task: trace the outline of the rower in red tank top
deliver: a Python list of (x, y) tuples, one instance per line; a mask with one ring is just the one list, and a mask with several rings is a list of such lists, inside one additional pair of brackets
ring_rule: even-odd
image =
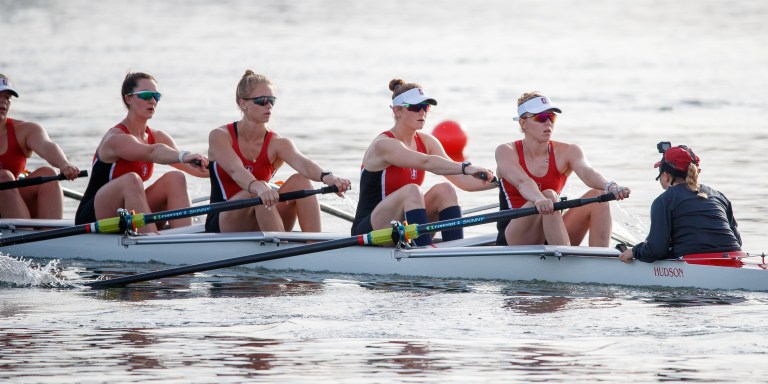
[[(425, 177), (425, 172), (423, 169), (405, 168), (391, 165), (383, 171), (382, 178), (382, 188), (384, 192), (382, 198), (401, 188), (403, 186), (409, 184), (416, 184), (421, 186)], [(422, 153), (427, 153), (426, 148), (422, 139), (418, 133), (416, 133), (414, 139), (416, 146), (416, 151)], [(391, 138), (395, 138), (394, 134), (388, 130), (382, 133)]]
[[(209, 133), (209, 153), (212, 161), (210, 169), (211, 193), (211, 202), (247, 199), (258, 197), (262, 203), (239, 209), (207, 214), (205, 226), (207, 232), (280, 231), (291, 231), (297, 222), (303, 231), (318, 232), (322, 230), (319, 204), (316, 196), (280, 202), (280, 194), (284, 192), (313, 189), (312, 181), (320, 182), (338, 187), (339, 193), (348, 190), (350, 182), (327, 171), (299, 151), (293, 141), (275, 132), (267, 126), (273, 113), (273, 109), (277, 100), (271, 81), (262, 75), (246, 70), (236, 87), (236, 103), (243, 116), (239, 121), (219, 126)], [(298, 172), (288, 177), (276, 190), (267, 183), (284, 163)]]
[(7, 130), (7, 142), (6, 151), (2, 154), (0, 154), (0, 170), (4, 169), (9, 171), (17, 178), (23, 172), (26, 165), (27, 157), (17, 140), (17, 138), (12, 118), (7, 118), (6, 126)]
[[(121, 158), (111, 165), (109, 172), (108, 182), (130, 172), (133, 172), (140, 176), (143, 181), (146, 181), (150, 179), (153, 173), (154, 163), (150, 161), (129, 161)], [(145, 131), (147, 135), (147, 144), (155, 144), (155, 139), (149, 126), (147, 126)], [(95, 165), (98, 160), (98, 151), (93, 158), (94, 171), (91, 177), (92, 179), (96, 177)], [(119, 124), (115, 127), (130, 135), (128, 128), (123, 124)]]
[[(528, 169), (526, 165), (523, 151), (522, 140), (519, 140), (514, 143), (517, 149), (519, 163), (528, 176), (535, 182), (541, 191), (549, 189), (554, 191), (558, 194), (560, 194), (567, 180), (567, 176), (558, 171), (556, 163), (555, 154), (552, 148), (552, 144), (550, 141), (548, 152), (549, 152), (548, 167), (547, 173), (543, 176), (539, 177), (532, 174)], [(502, 209), (519, 208), (523, 206), (527, 201), (514, 186), (507, 181), (501, 178), (500, 201)]]
[[(79, 169), (70, 163), (59, 146), (51, 140), (44, 128), (37, 123), (8, 118), (14, 96), (18, 99), (19, 95), (5, 75), (0, 74), (0, 153), (0, 183), (16, 181), (25, 170), (27, 159), (35, 153), (49, 164), (33, 170), (25, 176), (29, 178), (50, 177), (62, 174), (70, 181), (78, 177)], [(63, 215), (63, 194), (58, 180), (37, 185), (0, 190), (0, 218), (36, 219), (61, 219)]]
[[(589, 189), (582, 197), (595, 197), (610, 191), (620, 200), (629, 196), (629, 190), (607, 180), (590, 165), (580, 147), (576, 145), (552, 140), (555, 129), (555, 122), (561, 109), (552, 104), (550, 99), (538, 92), (530, 92), (522, 95), (518, 100), (517, 116), (513, 119), (519, 122), (519, 129), (524, 135), (524, 139), (499, 145), (496, 150), (497, 170), (503, 185), (499, 195), (501, 209), (535, 207), (540, 214), (497, 222), (498, 234), (497, 245), (527, 245), (538, 244), (561, 245), (580, 245), (589, 232), (589, 245), (607, 247), (610, 243), (612, 221), (608, 204), (591, 204), (569, 210), (564, 214), (554, 209), (554, 203), (558, 201), (567, 177), (574, 172)], [(538, 178), (533, 173), (544, 174)]]
[[(234, 152), (242, 162), (244, 167), (253, 175), (255, 179), (266, 182), (270, 180), (276, 171), (268, 156), (268, 149), (273, 133), (268, 130), (264, 136), (264, 141), (257, 157), (253, 160), (247, 159), (242, 153), (238, 141), (237, 126), (237, 122), (226, 125), (232, 140)], [(242, 190), (227, 172), (216, 161), (212, 161), (212, 167), (211, 180), (212, 184), (211, 195), (211, 202), (225, 201), (231, 199), (234, 195)]]
[[(388, 89), (392, 92), (391, 109), (395, 122), (391, 129), (377, 136), (367, 149), (362, 162), (359, 201), (351, 231), (351, 235), (361, 235), (390, 226), (392, 221), (406, 221), (412, 224), (422, 224), (433, 221), (454, 219), (462, 216), (453, 184), (467, 191), (486, 190), (495, 187), (478, 177), (484, 173), (490, 181), (494, 173), (489, 169), (477, 167), (468, 162), (456, 162), (448, 158), (442, 145), (435, 137), (419, 131), (424, 128), (430, 109), (438, 104), (436, 100), (428, 96), (419, 84), (406, 82), (401, 79), (391, 79)], [(447, 177), (448, 181), (436, 184), (427, 189), (420, 188), (425, 178), (426, 171)], [(463, 230), (459, 228), (442, 231), (442, 241), (463, 239)], [(416, 245), (423, 246), (431, 244), (431, 234), (424, 234), (413, 240)]]
[[(144, 213), (156, 212), (186, 208), (191, 205), (186, 179), (182, 172), (198, 177), (208, 177), (208, 159), (203, 155), (179, 149), (173, 139), (165, 132), (149, 128), (148, 120), (153, 118), (162, 96), (158, 91), (156, 79), (148, 73), (136, 72), (126, 74), (121, 87), (122, 102), (127, 111), (125, 118), (105, 133), (95, 151), (91, 178), (75, 215), (75, 224), (84, 224), (116, 216), (119, 209)], [(192, 218), (178, 218), (167, 222), (171, 229), (192, 224)], [(172, 166), (178, 170), (165, 171), (162, 175), (153, 177), (154, 163)], [(138, 232), (154, 232), (165, 226), (165, 222), (137, 227)], [(144, 185), (151, 180), (151, 185)]]

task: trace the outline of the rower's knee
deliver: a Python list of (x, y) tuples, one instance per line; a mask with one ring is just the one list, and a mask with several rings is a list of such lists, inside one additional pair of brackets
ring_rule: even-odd
[(542, 191), (541, 191), (544, 196), (554, 202), (558, 202), (559, 200), (559, 194), (555, 191), (551, 189), (547, 189)]
[(178, 193), (182, 191), (186, 194), (187, 192), (187, 181), (185, 175), (180, 171), (170, 171), (162, 176), (164, 188), (169, 191), (174, 191), (174, 193)]
[(58, 174), (52, 167), (48, 166), (44, 166), (35, 170), (34, 172), (36, 176), (45, 177), (53, 176), (57, 176)]
[(408, 184), (400, 188), (400, 190), (406, 200), (414, 202), (419, 202), (422, 207), (424, 206), (424, 195), (422, 190), (420, 186), (416, 184)]
[(131, 194), (132, 195), (140, 194), (144, 194), (144, 185), (142, 180), (137, 173), (133, 172), (129, 172), (112, 181), (117, 183), (120, 189), (124, 192), (123, 195)]
[(312, 189), (312, 185), (311, 180), (300, 174), (297, 173), (292, 175), (286, 180), (285, 184), (290, 185), (292, 189), (296, 190), (300, 190), (304, 189), (305, 190)]
[(430, 189), (430, 192), (435, 194), (440, 200), (448, 205), (458, 205), (458, 197), (455, 188), (451, 184), (447, 182), (443, 182), (435, 185)]
[(16, 180), (15, 175), (14, 175), (8, 170), (4, 169), (0, 169), (0, 182), (12, 181)]

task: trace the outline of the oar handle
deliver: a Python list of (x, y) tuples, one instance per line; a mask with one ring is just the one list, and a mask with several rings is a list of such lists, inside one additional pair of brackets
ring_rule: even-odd
[[(42, 184), (47, 182), (54, 181), (62, 181), (68, 179), (64, 174), (60, 174), (55, 176), (45, 176), (29, 178), (24, 178), (19, 180), (11, 181), (0, 183), (0, 190), (12, 189)], [(88, 170), (83, 170), (78, 173), (77, 177), (88, 177)]]
[(315, 190), (301, 190), (289, 192), (284, 193), (279, 195), (280, 196), (279, 201), (293, 200), (311, 196), (316, 194), (320, 194), (335, 193), (339, 191), (337, 186), (333, 185), (332, 186), (328, 186)]

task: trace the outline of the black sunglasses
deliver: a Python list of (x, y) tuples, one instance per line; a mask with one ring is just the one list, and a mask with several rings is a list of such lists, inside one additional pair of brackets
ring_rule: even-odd
[(417, 104), (406, 104), (407, 110), (413, 112), (419, 112), (424, 111), (429, 112), (431, 107), (431, 104), (425, 103), (421, 103)]
[(253, 103), (257, 105), (264, 106), (268, 103), (274, 106), (276, 101), (276, 97), (274, 96), (258, 96), (260, 97), (249, 98), (245, 98), (242, 100), (249, 100), (253, 102)]

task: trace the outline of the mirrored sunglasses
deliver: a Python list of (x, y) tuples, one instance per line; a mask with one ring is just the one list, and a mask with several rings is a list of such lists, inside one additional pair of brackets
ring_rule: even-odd
[(159, 101), (162, 97), (161, 93), (152, 91), (142, 91), (138, 92), (134, 92), (127, 95), (135, 95), (141, 99), (147, 101), (148, 101), (153, 98), (157, 101)]
[(530, 118), (539, 123), (544, 123), (548, 120), (552, 122), (553, 124), (556, 120), (558, 116), (554, 113), (540, 113), (528, 117), (526, 118)]

